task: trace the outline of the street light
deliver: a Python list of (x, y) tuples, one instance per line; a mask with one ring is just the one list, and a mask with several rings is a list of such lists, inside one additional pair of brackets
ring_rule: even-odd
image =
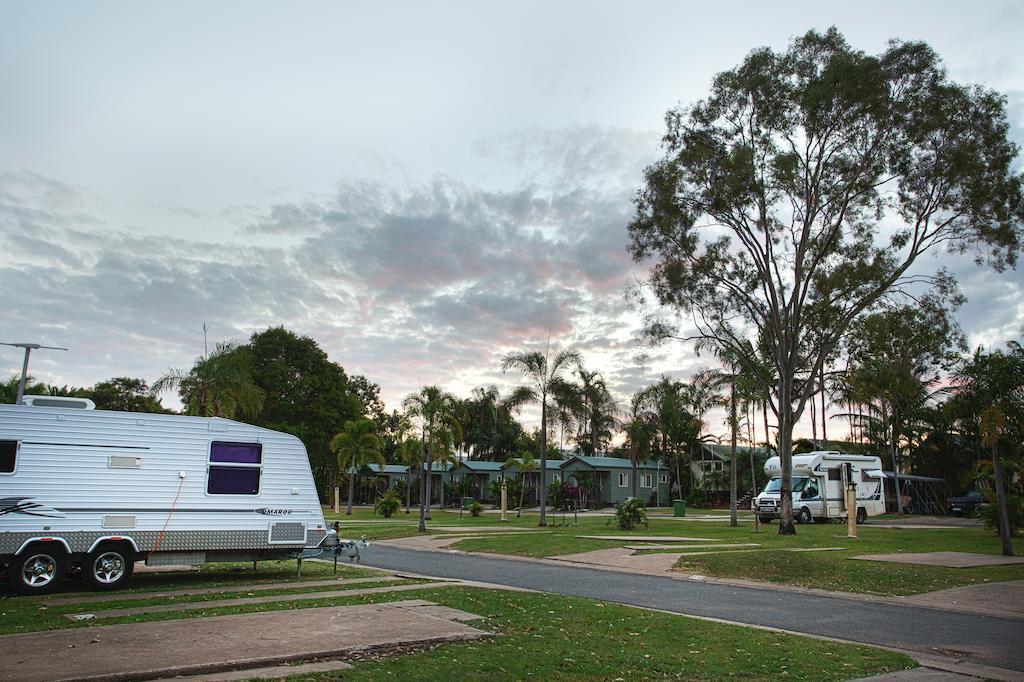
[(32, 350), (43, 349), (50, 349), (67, 351), (67, 348), (45, 346), (34, 343), (0, 342), (0, 345), (5, 345), (24, 349), (24, 358), (15, 404), (21, 404), (24, 393), (26, 383), (30, 354)]

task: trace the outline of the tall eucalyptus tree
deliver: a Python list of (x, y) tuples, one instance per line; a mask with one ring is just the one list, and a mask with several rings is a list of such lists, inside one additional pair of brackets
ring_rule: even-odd
[(747, 338), (763, 338), (775, 377), (770, 403), (779, 427), (778, 448), (782, 466), (780, 534), (795, 534), (791, 500), (793, 430), (818, 387), (819, 372), (854, 320), (884, 299), (909, 294), (921, 281), (948, 282), (950, 275), (941, 270), (932, 274), (914, 266), (924, 254), (943, 248), (969, 252), (998, 270), (1015, 264), (1024, 236), (1024, 196), (1022, 178), (1013, 165), (1019, 149), (1009, 138), (1005, 98), (989, 89), (952, 82), (935, 52), (924, 43), (893, 41), (877, 56), (854, 50), (835, 29), (798, 36), (783, 53), (762, 47), (751, 52), (738, 67), (716, 75), (708, 99), (667, 112), (664, 157), (647, 169), (629, 228), (629, 249), (636, 262), (653, 263), (648, 281), (658, 302), (697, 327), (694, 333), (679, 330), (680, 318), (652, 323), (650, 330), (654, 338), (700, 338), (739, 352)]

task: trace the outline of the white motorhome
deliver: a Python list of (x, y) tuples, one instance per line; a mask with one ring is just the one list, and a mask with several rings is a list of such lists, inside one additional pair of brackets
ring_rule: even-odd
[(0, 405), (0, 573), (5, 566), (11, 588), (23, 593), (42, 593), (54, 589), (71, 567), (80, 567), (82, 580), (94, 589), (116, 589), (128, 582), (136, 559), (152, 565), (197, 564), (209, 561), (251, 561), (298, 556), (301, 551), (335, 545), (335, 532), (326, 527), (304, 445), (294, 436), (225, 419), (94, 410), (92, 400), (25, 395), (25, 405)]
[[(848, 518), (845, 491), (848, 483), (855, 483), (857, 504), (855, 512), (856, 523), (863, 523), (868, 517), (885, 513), (882, 480), (881, 460), (877, 457), (842, 454), (836, 451), (818, 451), (807, 454), (792, 456), (792, 499), (794, 518), (801, 523)], [(766, 488), (752, 500), (751, 509), (763, 523), (780, 516), (780, 502), (781, 466), (778, 456), (767, 459), (764, 472), (771, 478)]]

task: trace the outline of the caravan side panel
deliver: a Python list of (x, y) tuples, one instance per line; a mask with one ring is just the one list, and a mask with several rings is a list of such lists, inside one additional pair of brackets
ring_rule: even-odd
[[(15, 473), (0, 477), (0, 555), (14, 554), (30, 537), (49, 536), (64, 538), (75, 554), (88, 552), (101, 538), (129, 538), (141, 552), (170, 551), (297, 549), (320, 545), (327, 533), (304, 446), (293, 436), (223, 419), (6, 405), (0, 407), (0, 440), (20, 441)], [(250, 472), (227, 477), (257, 481), (254, 494), (217, 494), (209, 489), (211, 466), (258, 469), (258, 477)], [(210, 462), (211, 445), (214, 441), (260, 445), (259, 462)]]

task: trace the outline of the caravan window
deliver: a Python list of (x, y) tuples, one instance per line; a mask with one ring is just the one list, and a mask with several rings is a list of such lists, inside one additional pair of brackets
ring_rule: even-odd
[(214, 495), (224, 494), (239, 495), (255, 495), (259, 493), (262, 458), (262, 445), (257, 443), (215, 442), (211, 443), (208, 471), (207, 493)]
[(0, 442), (0, 474), (10, 474), (14, 473), (16, 466), (16, 460), (18, 448), (18, 442), (6, 440)]

